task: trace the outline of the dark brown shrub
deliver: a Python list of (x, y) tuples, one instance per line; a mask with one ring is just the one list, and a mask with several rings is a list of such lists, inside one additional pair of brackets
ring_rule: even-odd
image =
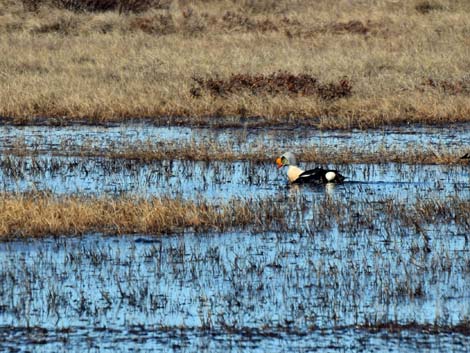
[(96, 12), (101, 11), (106, 11), (115, 10), (118, 8), (119, 0), (53, 0), (53, 4), (58, 7), (77, 12), (86, 11)]
[(223, 15), (222, 20), (225, 28), (230, 29), (228, 30), (236, 29), (253, 30), (255, 26), (255, 22), (253, 20), (246, 16), (240, 14), (240, 13), (229, 11), (228, 11)]
[[(136, 13), (143, 12), (151, 8), (155, 8), (159, 9), (168, 8), (172, 0), (50, 0), (55, 6), (77, 12), (85, 11), (92, 12), (115, 11), (119, 11), (119, 13), (127, 13), (132, 12)], [(33, 0), (24, 0), (27, 1), (35, 1)]]
[(38, 11), (40, 6), (42, 2), (42, 0), (21, 0), (23, 7), (25, 11), (34, 12)]
[(417, 11), (422, 14), (427, 14), (433, 11), (439, 11), (444, 9), (444, 8), (441, 4), (437, 3), (432, 3), (428, 1), (422, 1), (415, 6), (416, 11)]
[(337, 82), (321, 83), (313, 76), (306, 74), (295, 75), (287, 72), (278, 72), (270, 75), (263, 75), (233, 74), (229, 79), (211, 78), (206, 79), (194, 77), (195, 85), (191, 88), (190, 93), (195, 97), (201, 97), (203, 90), (214, 96), (226, 96), (239, 93), (247, 92), (253, 95), (276, 95), (283, 94), (305, 96), (316, 96), (325, 100), (332, 100), (350, 96), (352, 91), (352, 86), (350, 81), (346, 77)]
[(232, 0), (235, 6), (240, 6), (243, 10), (252, 14), (262, 14), (280, 12), (283, 7), (280, 0), (276, 0)]
[(278, 27), (271, 21), (269, 19), (265, 19), (267, 20), (257, 21), (256, 26), (256, 30), (260, 31), (261, 32), (273, 32), (278, 31)]
[(336, 23), (331, 24), (331, 30), (338, 33), (345, 32), (356, 34), (362, 34), (364, 35), (368, 33), (370, 29), (360, 21), (355, 20), (351, 20), (351, 21), (343, 23), (342, 22)]

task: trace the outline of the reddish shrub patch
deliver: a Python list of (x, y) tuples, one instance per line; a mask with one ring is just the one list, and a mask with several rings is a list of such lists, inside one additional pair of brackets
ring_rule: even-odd
[(334, 32), (341, 33), (346, 32), (356, 34), (360, 34), (364, 35), (368, 33), (370, 31), (370, 27), (365, 25), (360, 21), (354, 20), (350, 20), (352, 21), (344, 22), (334, 23), (330, 25), (330, 29)]
[(214, 96), (226, 96), (243, 92), (247, 92), (253, 95), (275, 95), (284, 94), (304, 96), (317, 96), (325, 100), (332, 100), (350, 96), (352, 89), (352, 85), (348, 78), (344, 78), (336, 82), (322, 83), (316, 78), (310, 75), (306, 74), (295, 75), (287, 72), (278, 72), (268, 75), (263, 75), (233, 74), (229, 79), (211, 78), (206, 79), (195, 77), (193, 79), (195, 83), (190, 92), (194, 97), (198, 97), (202, 95), (204, 91)]

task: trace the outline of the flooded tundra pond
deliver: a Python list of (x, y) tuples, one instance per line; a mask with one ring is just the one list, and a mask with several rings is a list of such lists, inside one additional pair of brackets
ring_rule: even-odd
[[(160, 161), (143, 163), (139, 161), (98, 158), (51, 157), (46, 156), (32, 157), (9, 157), (0, 157), (0, 191), (9, 192), (21, 192), (37, 190), (51, 191), (56, 194), (76, 194), (95, 195), (110, 194), (118, 196), (122, 194), (146, 197), (159, 196), (181, 197), (185, 199), (197, 199), (203, 197), (216, 202), (241, 197), (260, 198), (276, 196), (280, 193), (300, 191), (298, 187), (288, 187), (284, 170), (279, 171), (274, 163), (230, 162)], [(464, 165), (403, 165), (390, 163), (379, 165), (375, 164), (329, 165), (340, 170), (348, 179), (344, 185), (316, 186), (306, 186), (299, 188), (304, 195), (330, 193), (342, 198), (366, 201), (374, 201), (386, 197), (411, 201), (419, 197), (442, 200), (450, 196), (470, 196), (470, 186), (468, 182), (468, 166)]]
[[(1, 310), (0, 315), (0, 347), (2, 351), (28, 351), (32, 346), (35, 352), (80, 351), (130, 351), (136, 348), (142, 351), (198, 351), (206, 349), (220, 351), (282, 351), (288, 348), (302, 352), (307, 350), (412, 352), (417, 348), (432, 351), (463, 351), (470, 345), (470, 336), (451, 329), (470, 317), (470, 252), (463, 239), (456, 238), (449, 242), (445, 234), (435, 235), (430, 254), (415, 250), (416, 238), (396, 236), (386, 242), (367, 233), (350, 235), (334, 231), (313, 236), (267, 233), (231, 233), (202, 236), (191, 234), (158, 238), (140, 236), (109, 238), (92, 235), (82, 238), (64, 238), (4, 243), (0, 245)], [(434, 325), (447, 328), (431, 334), (427, 333)], [(389, 325), (395, 330), (380, 329)]]
[[(470, 223), (452, 217), (455, 209), (445, 213), (447, 218), (430, 217), (424, 226), (407, 218), (406, 211), (419, 209), (435, 202), (437, 208), (470, 198), (469, 165), (336, 164), (330, 163), (349, 178), (343, 185), (287, 187), (285, 172), (277, 170), (274, 163), (178, 160), (149, 161), (101, 156), (80, 156), (83, 146), (104, 150), (159, 141), (181, 144), (218, 144), (243, 152), (254, 146), (275, 145), (280, 151), (316, 147), (367, 149), (372, 152), (389, 148), (405, 151), (417, 146), (455, 151), (456, 155), (466, 152), (462, 148), (470, 145), (470, 126), (434, 128), (400, 128), (383, 131), (323, 132), (306, 129), (218, 129), (158, 127), (143, 124), (117, 127), (22, 127), (0, 126), (0, 193), (17, 193), (45, 191), (54, 195), (67, 195), (159, 197), (166, 196), (223, 204), (232, 199), (252, 200), (265, 199), (274, 200), (286, 222), (292, 222), (289, 232), (260, 231), (254, 228), (221, 233), (197, 234), (186, 231), (174, 236), (152, 237), (144, 235), (107, 237), (91, 233), (80, 238), (62, 237), (0, 243), (0, 352), (121, 352), (138, 351), (295, 352), (319, 351), (326, 352), (413, 352), (417, 350), (465, 352), (470, 346)], [(389, 208), (391, 199), (406, 207), (394, 213)], [(62, 150), (74, 151), (69, 155), (59, 155)], [(324, 204), (332, 214), (325, 214)], [(334, 213), (335, 204), (342, 207)]]
[(146, 124), (135, 124), (130, 125), (103, 127), (77, 126), (61, 127), (39, 126), (0, 126), (0, 150), (10, 149), (19, 145), (35, 149), (41, 152), (48, 152), (59, 151), (65, 148), (71, 150), (75, 149), (79, 150), (84, 146), (103, 150), (128, 146), (137, 146), (151, 143), (206, 144), (222, 145), (234, 150), (241, 151), (260, 146), (275, 146), (281, 153), (286, 149), (296, 150), (308, 147), (326, 148), (331, 147), (348, 147), (353, 149), (364, 148), (370, 151), (375, 151), (388, 148), (405, 149), (424, 144), (432, 148), (438, 149), (444, 147), (456, 150), (459, 154), (463, 146), (470, 146), (470, 124), (456, 125), (449, 127), (432, 127), (390, 128), (385, 130), (351, 131), (323, 131), (312, 128), (287, 129), (283, 128), (269, 129), (221, 129), (153, 126)]

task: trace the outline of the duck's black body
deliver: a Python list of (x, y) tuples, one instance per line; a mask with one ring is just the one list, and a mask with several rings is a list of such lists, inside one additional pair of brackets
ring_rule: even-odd
[(460, 158), (462, 159), (470, 159), (470, 153), (466, 153), (465, 155)]
[(318, 167), (302, 172), (299, 177), (293, 182), (297, 184), (312, 183), (322, 184), (325, 183), (342, 183), (346, 178), (336, 170), (325, 169)]
[(287, 176), (290, 182), (296, 184), (313, 183), (317, 184), (336, 183), (340, 183), (344, 181), (345, 177), (335, 170), (325, 169), (319, 167), (309, 170), (305, 171), (298, 167), (297, 168), (295, 155), (291, 152), (287, 152), (282, 155), (276, 159), (276, 163), (279, 168), (287, 167)]

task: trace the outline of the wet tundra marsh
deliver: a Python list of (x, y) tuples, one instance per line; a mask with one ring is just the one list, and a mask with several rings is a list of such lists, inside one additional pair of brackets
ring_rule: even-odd
[[(29, 0), (15, 1), (1, 0), (0, 8), (0, 51), (10, 54), (0, 57), (0, 76), (6, 84), (0, 86), (0, 115), (9, 123), (29, 124), (42, 119), (55, 124), (66, 124), (75, 121), (94, 123), (128, 121), (139, 117), (161, 122), (178, 122), (187, 126), (206, 124), (243, 126), (246, 121), (263, 126), (296, 125), (346, 129), (401, 125), (409, 123), (443, 124), (469, 121), (470, 106), (469, 53), (468, 37), (470, 22), (468, 18), (469, 4), (467, 0), (351, 1), (329, 0), (306, 1), (288, 0), (157, 1)], [(117, 4), (145, 4), (140, 9), (119, 11)]]
[(470, 145), (470, 124), (451, 125), (453, 127), (432, 127), (394, 128), (383, 130), (322, 131), (317, 129), (291, 128), (261, 129), (235, 128), (225, 129), (170, 127), (164, 127), (147, 124), (131, 124), (119, 126), (80, 126), (60, 127), (38, 126), (4, 126), (0, 144), (4, 155), (26, 156), (35, 155), (47, 155), (69, 157), (105, 157), (109, 159), (132, 159), (146, 162), (168, 160), (219, 161), (234, 161), (247, 160), (255, 162), (270, 162), (282, 152), (290, 150), (295, 151), (300, 161), (326, 164), (332, 161), (339, 164), (360, 163), (369, 164), (387, 162), (415, 164), (467, 164), (460, 157), (467, 151), (465, 146)]
[(373, 201), (391, 197), (397, 200), (413, 201), (417, 198), (444, 200), (451, 196), (467, 197), (470, 192), (468, 184), (468, 164), (456, 165), (413, 165), (393, 163), (371, 164), (327, 164), (331, 167), (341, 170), (348, 178), (346, 184), (325, 186), (287, 187), (283, 171), (278, 171), (273, 161), (265, 162), (238, 161), (232, 162), (210, 161), (155, 161), (97, 158), (59, 157), (38, 156), (28, 157), (7, 156), (0, 159), (0, 191), (5, 193), (48, 192), (58, 195), (82, 195), (98, 197), (102, 195), (127, 196), (142, 198), (161, 197), (181, 198), (194, 201), (203, 198), (214, 204), (236, 198), (272, 198), (285, 193), (296, 194), (297, 192), (309, 195), (321, 195), (327, 192), (339, 198)]
[[(159, 198), (142, 199), (124, 196), (117, 199), (85, 197), (56, 197), (40, 193), (28, 194), (0, 194), (0, 205), (4, 211), (0, 217), (0, 240), (22, 237), (36, 237), (68, 235), (78, 235), (95, 232), (118, 235), (129, 234), (149, 234), (156, 235), (180, 233), (186, 231), (203, 232), (251, 229), (258, 232), (276, 231), (283, 232), (315, 233), (336, 228), (352, 234), (368, 231), (381, 234), (399, 233), (404, 234), (408, 232), (424, 234), (426, 249), (429, 241), (426, 234), (442, 231), (442, 226), (449, 227), (455, 235), (462, 236), (470, 232), (470, 203), (467, 197), (448, 197), (441, 200), (417, 197), (414, 201), (383, 197), (377, 200), (347, 198), (343, 199), (328, 195), (292, 196), (288, 198), (244, 199), (239, 198), (213, 204), (204, 199), (192, 201), (163, 197)], [(282, 206), (287, 203), (289, 210)]]
[[(162, 350), (167, 351), (296, 351), (388, 351), (413, 352), (417, 350), (465, 352), (470, 344), (470, 244), (470, 207), (469, 164), (459, 158), (469, 150), (470, 136), (466, 124), (443, 128), (416, 127), (350, 132), (285, 129), (192, 129), (141, 124), (124, 126), (88, 127), (0, 126), (0, 192), (0, 350), (25, 352)], [(302, 168), (319, 164), (339, 169), (349, 178), (342, 185), (287, 186), (285, 171), (276, 169), (274, 158), (288, 148), (299, 154)], [(335, 159), (335, 151), (355, 156), (355, 151), (384, 156), (392, 150), (402, 154), (424, 150), (436, 156), (432, 162), (410, 158), (392, 163), (386, 159)], [(141, 149), (158, 153), (158, 158), (132, 158), (120, 155)], [(187, 154), (192, 145), (206, 149), (208, 158), (196, 158), (197, 153)], [(235, 158), (228, 158), (210, 146), (223, 145)], [(245, 158), (253, 148), (257, 150), (258, 158)], [(457, 161), (449, 162), (442, 158), (444, 152)], [(326, 148), (328, 161), (322, 153)]]
[(34, 347), (37, 352), (50, 352), (59, 349), (105, 351), (112, 346), (115, 351), (126, 351), (131, 346), (143, 350), (198, 351), (202, 349), (237, 351), (280, 351), (288, 347), (296, 351), (319, 349), (327, 351), (364, 350), (412, 352), (417, 348), (438, 352), (443, 350), (464, 351), (469, 343), (469, 251), (463, 239), (442, 233), (434, 234), (431, 253), (415, 248), (421, 237), (393, 235), (388, 240), (366, 234), (351, 234), (335, 231), (311, 235), (237, 232), (205, 236), (190, 234), (162, 238), (134, 237), (106, 238), (94, 235), (82, 238), (60, 238), (35, 241), (3, 243), (0, 247), (0, 275), (2, 286), (1, 336), (0, 346), (8, 351), (17, 347)]

